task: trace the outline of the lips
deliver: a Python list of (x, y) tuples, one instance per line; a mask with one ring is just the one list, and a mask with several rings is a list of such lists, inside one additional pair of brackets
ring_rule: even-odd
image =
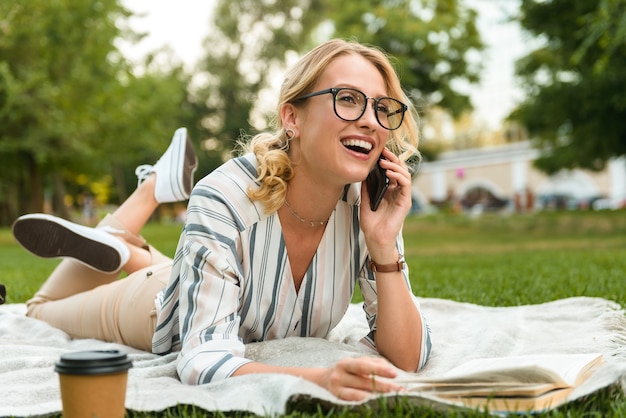
[(373, 146), (370, 142), (364, 140), (354, 139), (346, 139), (341, 141), (342, 145), (347, 148), (353, 151), (364, 154), (368, 154), (372, 150)]

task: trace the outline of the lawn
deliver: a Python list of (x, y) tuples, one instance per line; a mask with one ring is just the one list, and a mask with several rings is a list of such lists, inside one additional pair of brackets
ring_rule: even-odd
[[(508, 306), (539, 303), (575, 296), (594, 296), (613, 300), (626, 307), (626, 211), (607, 212), (548, 212), (536, 214), (507, 216), (489, 215), (474, 219), (459, 215), (410, 216), (404, 227), (406, 258), (409, 264), (414, 292), (419, 296), (443, 298), (492, 306)], [(0, 229), (0, 281), (7, 286), (8, 302), (24, 302), (39, 286), (57, 262), (34, 258), (14, 243), (9, 229)], [(548, 413), (533, 416), (560, 417), (626, 417), (626, 398), (619, 392), (608, 392)], [(143, 235), (163, 252), (173, 254), (181, 225), (148, 224)], [(417, 416), (440, 416), (435, 412), (399, 403), (393, 407), (377, 411), (363, 410), (356, 412), (334, 411), (331, 416), (383, 416), (394, 417)], [(207, 416), (206, 412), (182, 406), (164, 412), (161, 417), (194, 417)], [(329, 415), (318, 411), (292, 413), (289, 417), (321, 417)], [(457, 414), (448, 416), (485, 416), (478, 412), (474, 414)]]

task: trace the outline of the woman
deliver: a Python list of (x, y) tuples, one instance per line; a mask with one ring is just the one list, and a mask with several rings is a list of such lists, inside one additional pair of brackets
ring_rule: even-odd
[[(256, 135), (248, 146), (249, 153), (228, 162), (198, 182), (191, 193), (185, 224), (173, 262), (154, 265), (163, 257), (139, 239), (139, 230), (162, 199), (147, 196), (162, 188), (165, 154), (130, 198), (95, 230), (77, 230), (74, 225), (47, 218), (42, 221), (56, 230), (70, 231), (77, 240), (88, 240), (112, 250), (130, 276), (115, 282), (116, 274), (97, 272), (103, 280), (82, 280), (84, 293), (50, 297), (51, 290), (60, 287), (55, 272), (29, 304), (29, 314), (47, 321), (78, 337), (94, 337), (93, 328), (71, 329), (77, 314), (68, 313), (66, 302), (76, 297), (75, 306), (93, 307), (106, 303), (119, 312), (96, 338), (121, 342), (158, 353), (179, 351), (178, 372), (183, 383), (199, 384), (248, 373), (280, 372), (300, 376), (322, 386), (340, 398), (359, 401), (377, 392), (399, 391), (402, 387), (384, 378), (395, 378), (398, 368), (414, 371), (425, 365), (430, 349), (429, 329), (413, 299), (403, 258), (402, 224), (411, 206), (411, 176), (404, 162), (417, 153), (417, 128), (397, 76), (385, 55), (376, 49), (341, 40), (330, 40), (307, 53), (286, 76), (280, 93), (276, 133)], [(372, 332), (362, 340), (385, 358), (363, 357), (342, 360), (330, 368), (286, 368), (257, 363), (245, 358), (245, 343), (294, 336), (326, 337), (348, 308), (357, 281), (364, 297), (364, 310)], [(376, 211), (371, 210), (365, 179), (382, 155), (380, 165), (389, 179), (389, 188)], [(54, 253), (76, 258), (62, 261), (59, 268), (70, 262), (73, 269), (91, 269), (92, 261), (66, 250)], [(149, 322), (128, 331), (118, 318), (149, 317)], [(34, 218), (16, 221), (15, 237), (34, 235), (28, 225)], [(124, 240), (124, 250), (93, 236), (92, 231)], [(100, 310), (96, 309), (86, 323), (102, 321)], [(62, 306), (55, 316), (45, 310), (52, 303)], [(96, 283), (109, 283), (94, 290)], [(40, 247), (30, 250), (41, 255)]]

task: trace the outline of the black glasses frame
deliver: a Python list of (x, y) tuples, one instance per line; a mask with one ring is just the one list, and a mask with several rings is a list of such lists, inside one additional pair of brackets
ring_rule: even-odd
[[(356, 121), (362, 117), (367, 109), (367, 104), (370, 99), (374, 100), (373, 106), (376, 119), (379, 125), (385, 129), (390, 130), (396, 130), (402, 125), (405, 113), (408, 109), (408, 106), (396, 99), (389, 97), (378, 97), (380, 98), (369, 97), (361, 91), (353, 88), (346, 88), (348, 87), (338, 88), (334, 87), (306, 94), (293, 100), (293, 102), (301, 101), (312, 97), (331, 93), (333, 96), (333, 109), (336, 116), (342, 120), (349, 122)], [(353, 119), (348, 119), (341, 116), (339, 114), (336, 107), (337, 101), (337, 94), (343, 90), (348, 90), (357, 92), (362, 95), (365, 99), (364, 105), (359, 116)], [(376, 110), (380, 101), (386, 99), (393, 100), (401, 105), (399, 109), (387, 115), (390, 116), (401, 113), (400, 121), (397, 127), (393, 128), (389, 128), (382, 123)]]

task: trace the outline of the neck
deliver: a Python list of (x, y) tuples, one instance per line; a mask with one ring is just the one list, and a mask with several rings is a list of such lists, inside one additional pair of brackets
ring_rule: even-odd
[(306, 219), (299, 215), (291, 205), (288, 200), (285, 200), (284, 205), (290, 213), (290, 214), (304, 225), (308, 225), (313, 228), (314, 227), (325, 226), (328, 222), (329, 217), (324, 220), (312, 220)]
[(335, 191), (331, 194), (325, 191), (321, 193), (314, 188), (302, 193), (303, 188), (294, 187), (295, 185), (290, 182), (288, 188), (286, 199), (281, 209), (283, 219), (289, 219), (289, 224), (293, 226), (300, 226), (310, 228), (321, 227), (326, 225), (336, 206), (339, 199), (343, 192), (343, 188), (339, 191)]

